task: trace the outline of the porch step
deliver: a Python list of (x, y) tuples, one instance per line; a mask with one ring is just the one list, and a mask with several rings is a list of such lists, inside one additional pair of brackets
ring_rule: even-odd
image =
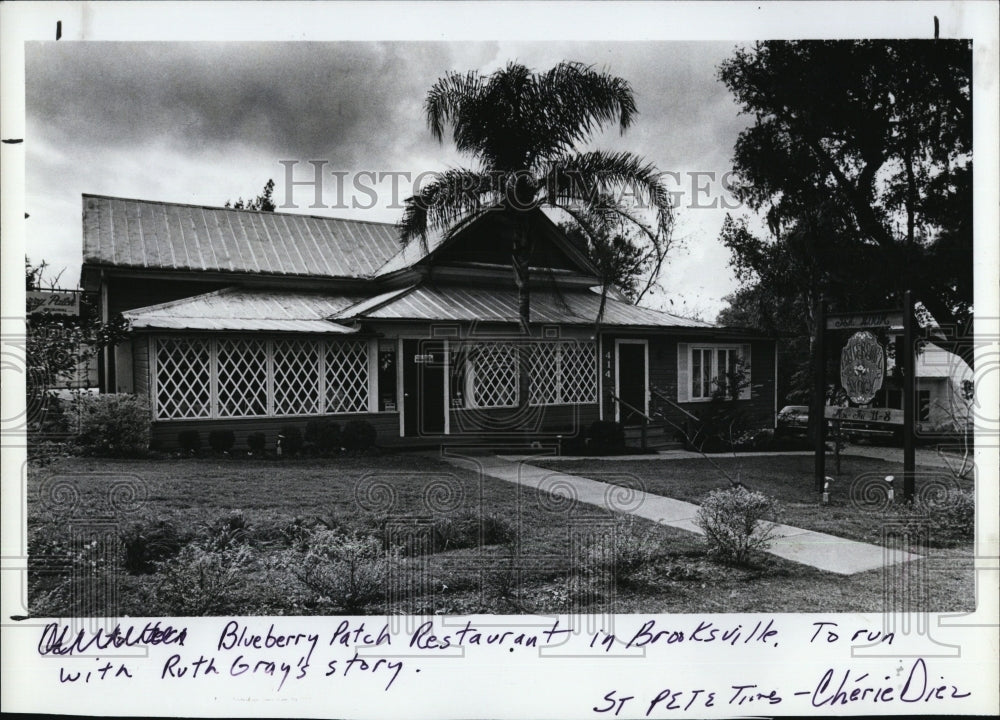
[[(646, 427), (646, 449), (653, 450), (663, 450), (678, 449), (682, 447), (681, 443), (677, 443), (673, 439), (669, 437), (664, 427), (658, 424), (651, 424)], [(626, 445), (636, 447), (641, 446), (642, 440), (642, 426), (628, 426), (624, 428), (625, 434)]]

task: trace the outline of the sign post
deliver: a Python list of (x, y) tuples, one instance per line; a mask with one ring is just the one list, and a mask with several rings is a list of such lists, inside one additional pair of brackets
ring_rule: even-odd
[(916, 355), (914, 345), (914, 316), (911, 291), (907, 290), (904, 294), (903, 311), (903, 379), (904, 383), (903, 396), (903, 457), (904, 465), (903, 482), (904, 500), (913, 501), (915, 487), (915, 457), (914, 436), (916, 389), (915, 371), (916, 367)]
[(814, 394), (813, 403), (815, 410), (810, 409), (810, 415), (815, 417), (815, 465), (814, 469), (816, 492), (823, 492), (825, 480), (825, 432), (826, 422), (823, 411), (825, 404), (826, 389), (825, 376), (825, 355), (824, 340), (826, 333), (825, 298), (821, 295), (818, 301), (815, 315), (816, 323), (816, 332), (813, 345), (815, 359), (814, 382)]
[[(903, 446), (903, 495), (906, 500), (912, 500), (915, 492), (915, 459), (916, 355), (914, 343), (915, 323), (911, 290), (904, 291), (902, 310), (888, 310), (842, 313), (827, 313), (823, 299), (818, 303), (816, 311), (817, 327), (813, 345), (816, 354), (815, 371), (814, 401), (819, 407), (821, 420), (816, 432), (815, 455), (815, 482), (818, 493), (823, 491), (825, 468), (825, 427), (827, 418), (837, 421), (852, 420), (889, 424), (902, 424)], [(828, 331), (856, 331), (841, 351), (841, 383), (852, 401), (861, 405), (868, 404), (881, 387), (885, 371), (884, 351), (866, 328), (899, 328), (903, 330), (902, 342), (897, 344), (896, 361), (903, 378), (902, 411), (882, 408), (827, 408), (825, 404), (825, 336)]]

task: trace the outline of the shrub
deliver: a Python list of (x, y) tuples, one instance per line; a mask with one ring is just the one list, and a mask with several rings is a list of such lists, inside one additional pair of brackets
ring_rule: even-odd
[(266, 446), (266, 438), (263, 432), (256, 432), (247, 436), (247, 445), (251, 454), (263, 454)]
[(911, 503), (898, 503), (891, 506), (886, 513), (886, 519), (890, 521), (894, 532), (910, 534), (913, 542), (925, 536), (929, 545), (935, 547), (944, 547), (965, 542), (971, 542), (974, 538), (975, 505), (974, 492), (954, 489), (942, 495), (928, 500), (915, 500)]
[(695, 523), (703, 530), (710, 554), (725, 562), (741, 565), (747, 565), (754, 553), (766, 550), (774, 538), (774, 527), (769, 523), (777, 521), (780, 511), (777, 501), (758, 492), (747, 490), (743, 485), (723, 490), (714, 490), (704, 498), (695, 518)]
[(242, 510), (236, 510), (227, 516), (220, 519), (207, 527), (207, 537), (206, 548), (220, 551), (250, 542), (251, 524)]
[(181, 533), (170, 521), (162, 519), (146, 519), (132, 523), (120, 532), (125, 570), (132, 575), (155, 573), (158, 564), (177, 555), (191, 539), (191, 533)]
[(313, 530), (313, 523), (300, 516), (296, 516), (291, 519), (260, 523), (250, 532), (253, 544), (267, 547), (296, 548), (304, 551), (307, 547), (309, 538)]
[(363, 420), (354, 420), (347, 423), (344, 427), (341, 440), (345, 449), (352, 452), (360, 452), (368, 450), (374, 447), (377, 439), (377, 432), (373, 425), (367, 421)]
[(587, 434), (589, 451), (593, 454), (604, 455), (622, 454), (625, 450), (625, 435), (624, 428), (621, 423), (610, 421), (595, 421), (590, 426)]
[(283, 455), (293, 456), (298, 454), (303, 445), (303, 439), (301, 431), (298, 426), (283, 426), (279, 432), (279, 445)]
[(235, 444), (235, 433), (231, 430), (212, 430), (209, 434), (208, 442), (210, 447), (216, 452), (221, 453), (226, 453), (230, 451)]
[(600, 569), (609, 574), (616, 585), (624, 587), (636, 584), (642, 574), (662, 552), (661, 541), (655, 536), (655, 528), (638, 522), (633, 516), (617, 516), (610, 545), (604, 544), (586, 546), (583, 550), (583, 565), (590, 574)]
[(383, 598), (392, 558), (383, 548), (381, 542), (373, 536), (356, 534), (350, 535), (337, 531), (320, 530), (314, 533), (310, 539), (308, 551), (290, 568), (297, 578), (320, 598), (347, 612), (354, 612), (362, 609), (367, 605)]
[(182, 451), (189, 454), (194, 454), (202, 447), (201, 440), (199, 431), (192, 429), (179, 431), (177, 437), (178, 444)]
[(307, 423), (304, 436), (307, 443), (320, 455), (328, 455), (338, 453), (341, 448), (341, 429), (339, 424), (333, 421), (312, 419)]
[(79, 423), (77, 442), (83, 451), (89, 454), (112, 457), (130, 457), (143, 454), (148, 450), (150, 438), (150, 411), (147, 399), (143, 396), (127, 394), (81, 394), (77, 396), (75, 409)]
[(247, 586), (247, 572), (253, 560), (253, 553), (246, 545), (220, 550), (205, 548), (190, 543), (183, 548), (177, 556), (161, 564), (158, 571), (152, 576), (154, 581), (153, 596), (159, 605), (152, 614), (171, 616), (194, 616), (240, 614), (249, 593)]

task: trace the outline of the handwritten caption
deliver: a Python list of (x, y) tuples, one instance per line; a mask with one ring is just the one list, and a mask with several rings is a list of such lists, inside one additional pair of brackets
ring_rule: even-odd
[[(460, 671), (465, 650), (498, 653), (527, 662), (570, 656), (608, 658), (608, 685), (581, 699), (594, 716), (657, 717), (718, 707), (759, 707), (786, 704), (814, 708), (948, 702), (969, 698), (973, 693), (921, 657), (892, 661), (893, 632), (851, 627), (826, 619), (785, 631), (777, 618), (725, 623), (715, 619), (685, 619), (670, 627), (654, 618), (615, 631), (583, 632), (557, 620), (529, 628), (483, 628), (470, 621), (426, 620), (411, 631), (390, 632), (390, 623), (367, 619), (314, 618), (289, 620), (289, 625), (309, 630), (294, 632), (275, 621), (223, 618), (212, 624), (199, 621), (197, 630), (160, 621), (83, 629), (67, 623), (51, 622), (40, 631), (37, 654), (61, 661), (54, 669), (62, 686), (83, 686), (136, 680), (176, 684), (235, 678), (252, 681), (257, 692), (279, 694), (308, 678), (370, 684), (370, 691), (388, 692), (419, 677), (429, 658), (448, 658), (448, 672)], [(646, 656), (650, 667), (662, 668), (656, 657), (678, 647), (687, 662), (703, 648), (715, 648), (743, 665), (742, 673), (753, 673), (753, 661), (764, 659), (773, 664), (824, 656), (820, 650), (861, 643), (888, 649), (883, 659), (852, 664), (849, 652), (836, 655), (844, 661), (817, 665), (815, 671), (793, 673), (783, 687), (756, 681), (705, 683), (651, 683), (631, 666), (617, 676), (612, 658)], [(123, 650), (145, 649), (144, 657), (129, 657)]]

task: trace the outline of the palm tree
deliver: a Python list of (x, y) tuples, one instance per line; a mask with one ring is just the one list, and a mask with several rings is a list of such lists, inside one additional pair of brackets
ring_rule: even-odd
[[(624, 223), (637, 227), (651, 245), (662, 249), (669, 241), (673, 209), (657, 168), (629, 152), (579, 151), (578, 147), (594, 132), (616, 123), (623, 134), (638, 114), (629, 82), (576, 62), (564, 62), (541, 74), (513, 62), (491, 74), (451, 72), (437, 81), (429, 91), (424, 107), (431, 132), (441, 142), (449, 126), (458, 151), (471, 155), (478, 165), (474, 168), (449, 169), (407, 200), (399, 229), (404, 245), (418, 238), (426, 246), (428, 232), (452, 229), (488, 212), (494, 212), (511, 237), (513, 275), (518, 294), (518, 311), (522, 334), (530, 335), (529, 261), (533, 239), (529, 229), (530, 212), (541, 207), (559, 208), (574, 218), (588, 235), (595, 238), (600, 234), (595, 222), (605, 226)], [(628, 189), (653, 218), (649, 221), (633, 209), (613, 200)], [(527, 403), (527, 371), (522, 361), (520, 402)]]

